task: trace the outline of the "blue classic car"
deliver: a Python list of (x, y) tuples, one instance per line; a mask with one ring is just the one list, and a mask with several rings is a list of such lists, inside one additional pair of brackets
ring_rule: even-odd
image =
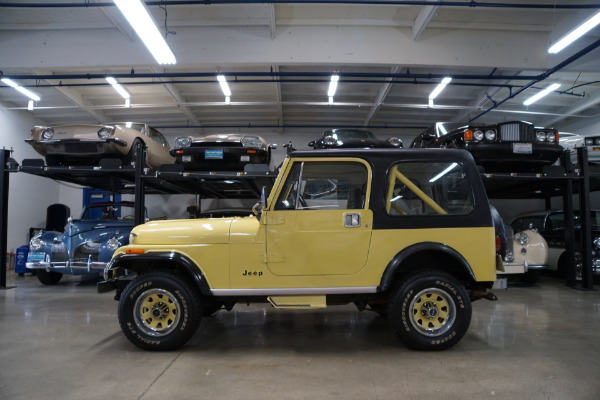
[(63, 232), (51, 231), (41, 232), (30, 240), (30, 250), (26, 264), (27, 268), (36, 270), (39, 281), (45, 285), (53, 285), (58, 283), (64, 274), (78, 275), (95, 274), (101, 273), (117, 248), (128, 244), (130, 232), (134, 226), (133, 216), (134, 212), (133, 203), (127, 202), (118, 203), (96, 203), (85, 207), (79, 220), (69, 220)]

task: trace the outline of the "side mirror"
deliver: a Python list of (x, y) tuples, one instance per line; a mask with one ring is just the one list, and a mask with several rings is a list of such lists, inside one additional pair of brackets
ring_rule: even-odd
[(260, 201), (255, 204), (252, 209), (252, 211), (257, 217), (260, 221), (261, 213), (262, 215), (262, 211), (266, 206), (267, 201), (266, 192), (266, 188), (267, 187), (263, 186), (261, 192), (261, 196)]
[(268, 146), (272, 149), (277, 149), (278, 145), (276, 144), (271, 144)]
[(315, 141), (312, 141), (307, 144), (309, 145), (307, 146), (314, 147), (315, 143)]

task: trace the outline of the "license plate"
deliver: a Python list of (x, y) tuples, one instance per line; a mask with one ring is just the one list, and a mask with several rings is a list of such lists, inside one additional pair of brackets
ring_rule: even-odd
[(221, 149), (217, 149), (219, 150), (205, 150), (205, 159), (223, 159), (223, 150)]
[(513, 143), (513, 153), (520, 154), (532, 154), (532, 144), (530, 143)]
[(241, 157), (240, 155), (240, 161), (243, 162), (249, 162), (250, 160), (250, 156), (246, 155), (242, 155)]
[(28, 253), (27, 262), (40, 262), (44, 261), (45, 255), (45, 253), (43, 252), (30, 252)]

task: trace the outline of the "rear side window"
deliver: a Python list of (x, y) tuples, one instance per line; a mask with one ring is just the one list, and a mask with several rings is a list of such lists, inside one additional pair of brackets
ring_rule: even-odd
[(397, 163), (390, 170), (388, 177), (388, 185), (386, 192), (385, 204), (387, 213), (393, 216), (438, 215), (460, 215), (469, 214), (473, 209), (473, 196), (469, 180), (461, 164), (450, 162), (428, 163)]

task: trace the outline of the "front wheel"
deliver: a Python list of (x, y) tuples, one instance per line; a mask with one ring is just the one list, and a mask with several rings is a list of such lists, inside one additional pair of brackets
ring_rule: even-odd
[(119, 323), (123, 332), (130, 341), (140, 348), (151, 350), (172, 350), (178, 348), (187, 342), (196, 331), (200, 323), (202, 311), (200, 298), (192, 286), (178, 276), (165, 272), (154, 272), (141, 275), (128, 284), (120, 298), (118, 310)]
[(469, 328), (472, 312), (470, 299), (465, 288), (448, 274), (440, 271), (430, 270), (411, 275), (397, 284), (392, 291), (388, 307), (388, 317), (393, 330), (407, 347), (419, 350), (442, 350), (450, 347), (457, 343), (464, 335)]

